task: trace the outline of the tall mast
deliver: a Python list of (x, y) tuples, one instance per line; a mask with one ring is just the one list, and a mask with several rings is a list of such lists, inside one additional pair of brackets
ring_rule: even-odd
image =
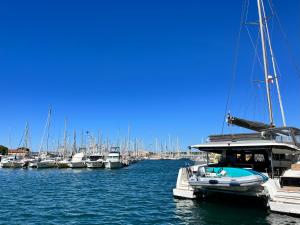
[(270, 89), (268, 77), (268, 73), (267, 56), (265, 42), (264, 28), (264, 24), (261, 9), (261, 0), (257, 0), (258, 12), (259, 16), (259, 20), (261, 39), (262, 51), (263, 57), (264, 71), (266, 88), (268, 104), (268, 106), (270, 125), (273, 126), (274, 124), (274, 120), (273, 115), (271, 98), (270, 93)]
[(42, 138), (41, 143), (39, 150), (39, 154), (43, 149), (44, 141), (46, 135), (46, 151), (48, 151), (49, 134), (50, 130), (51, 120), (52, 110), (52, 106), (50, 106), (47, 119), (45, 126), (44, 131)]
[(67, 120), (65, 117), (65, 121), (64, 134), (64, 148), (63, 157), (66, 157), (67, 153)]
[(176, 147), (177, 149), (177, 153), (178, 157), (180, 157), (180, 153), (179, 144), (179, 139), (177, 135)]
[(272, 64), (276, 86), (279, 103), (281, 114), (282, 118), (283, 126), (286, 127), (286, 121), (285, 114), (282, 101), (281, 95), (278, 78), (276, 67), (275, 58), (273, 51), (273, 50), (270, 37), (268, 25), (266, 18), (266, 14), (263, 2), (262, 0), (261, 4), (264, 17), (265, 23), (266, 32), (268, 43), (269, 48), (271, 57)]
[(46, 152), (48, 152), (49, 148), (49, 142), (50, 130), (51, 122), (52, 110), (52, 106), (50, 106), (48, 118), (48, 123), (47, 132), (46, 147)]
[(29, 125), (27, 121), (26, 124), (25, 129), (24, 142), (24, 146), (22, 147), (29, 148), (29, 143), (28, 145), (29, 141)]
[(76, 139), (76, 131), (74, 128), (73, 142), (73, 152), (74, 154), (77, 153)]

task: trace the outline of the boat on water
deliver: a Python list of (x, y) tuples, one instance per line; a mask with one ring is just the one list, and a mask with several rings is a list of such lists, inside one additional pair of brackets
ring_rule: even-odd
[(16, 157), (11, 156), (13, 157), (9, 157), (3, 158), (1, 160), (0, 167), (3, 168), (21, 168), (23, 167), (23, 163), (15, 158)]
[(105, 163), (105, 168), (109, 169), (113, 169), (120, 168), (123, 166), (121, 160), (120, 148), (118, 147), (111, 147), (111, 149), (106, 158)]
[(193, 174), (189, 179), (189, 184), (192, 188), (196, 189), (209, 190), (219, 191), (240, 192), (252, 191), (252, 189), (255, 189), (268, 180), (267, 176), (250, 169), (246, 169), (231, 167), (212, 167), (202, 166), (198, 168), (197, 173)]
[(37, 162), (40, 160), (37, 158), (35, 159), (34, 159), (29, 162), (28, 163), (28, 168), (37, 168)]
[(86, 164), (87, 168), (104, 168), (104, 156), (101, 154), (92, 154), (94, 155), (90, 155), (86, 161)]
[(69, 163), (71, 162), (67, 159), (63, 159), (56, 162), (58, 168), (69, 168)]
[(296, 162), (298, 163), (292, 165), (290, 169), (286, 170), (280, 177), (279, 179), (274, 179), (269, 182), (265, 184), (267, 191), (268, 189), (269, 197), (268, 205), (271, 211), (281, 213), (293, 214), (300, 215), (300, 162)]
[[(264, 77), (264, 81), (266, 88), (267, 106), (269, 119), (268, 123), (257, 122), (236, 117), (229, 114), (227, 116), (227, 121), (228, 125), (232, 125), (247, 129), (251, 133), (242, 133), (214, 135), (210, 135), (207, 142), (200, 144), (190, 146), (190, 149), (196, 149), (207, 154), (207, 160), (210, 154), (216, 154), (220, 156), (218, 162), (210, 163), (208, 159), (206, 164), (192, 166), (180, 169), (178, 175), (176, 186), (173, 190), (174, 197), (187, 198), (193, 199), (199, 196), (203, 197), (215, 193), (225, 195), (238, 194), (242, 196), (249, 196), (266, 199), (267, 205), (273, 211), (283, 213), (291, 213), (300, 215), (300, 164), (295, 163), (298, 161), (300, 153), (300, 129), (287, 126), (280, 92), (276, 62), (271, 43), (266, 13), (263, 0), (257, 0), (257, 6), (259, 19), (258, 22), (261, 41)], [(277, 93), (280, 111), (282, 119), (282, 126), (275, 127), (272, 99), (270, 94), (272, 82)], [(268, 60), (271, 61), (272, 71), (268, 66)], [(266, 58), (270, 56), (270, 60)]]
[(37, 162), (36, 161), (36, 166), (38, 169), (49, 168), (53, 168), (57, 167), (56, 161), (53, 159), (43, 159), (41, 160)]
[(85, 153), (81, 152), (79, 153), (74, 154), (74, 155), (69, 163), (69, 167), (72, 168), (86, 168), (86, 164), (85, 159), (86, 158)]

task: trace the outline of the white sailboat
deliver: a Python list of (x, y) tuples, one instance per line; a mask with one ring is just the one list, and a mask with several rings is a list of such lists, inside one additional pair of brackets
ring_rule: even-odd
[(14, 156), (9, 156), (11, 157), (6, 157), (1, 159), (0, 166), (2, 168), (21, 168), (23, 167), (23, 163), (15, 158)]
[[(228, 124), (236, 125), (253, 131), (256, 133), (248, 133), (221, 135), (211, 135), (207, 143), (191, 146), (191, 147), (207, 153), (207, 159), (209, 153), (213, 153), (221, 155), (221, 159), (218, 163), (212, 164), (208, 162), (203, 165), (199, 165), (180, 169), (177, 180), (176, 188), (172, 191), (175, 197), (196, 198), (198, 193), (202, 196), (206, 193), (239, 194), (247, 196), (262, 197), (269, 198), (269, 202), (271, 210), (276, 203), (276, 191), (281, 185), (278, 177), (296, 161), (300, 153), (300, 129), (293, 127), (287, 127), (282, 102), (278, 79), (275, 59), (271, 43), (266, 15), (263, 0), (257, 0), (257, 6), (259, 18), (259, 26), (262, 49), (263, 65), (268, 105), (269, 118), (270, 120), (268, 124), (241, 119), (230, 115), (227, 118)], [(269, 81), (270, 79), (275, 80), (281, 114), (283, 123), (283, 127), (275, 127)], [(284, 208), (293, 208), (294, 213), (300, 214), (300, 209), (288, 204), (289, 194), (286, 193), (284, 198), (287, 202), (281, 201), (275, 211), (285, 212)], [(274, 78), (270, 76), (267, 57), (267, 51), (271, 57)], [(239, 174), (242, 171), (249, 171), (254, 174), (245, 175)], [(219, 172), (212, 174), (207, 170), (219, 170)], [(233, 169), (239, 172), (230, 174)], [(287, 172), (280, 178), (283, 179)], [(297, 193), (300, 197), (300, 189)]]
[(58, 169), (59, 168), (68, 168), (69, 166), (70, 161), (69, 161), (68, 157), (67, 144), (67, 121), (65, 118), (65, 122), (64, 137), (64, 143), (62, 155), (62, 159), (57, 162)]
[(48, 168), (56, 168), (57, 166), (56, 161), (54, 159), (46, 158), (44, 159), (43, 159), (40, 161), (36, 163), (36, 167), (39, 169)]
[[(28, 164), (31, 166), (35, 166), (36, 164), (36, 168), (52, 168), (57, 167), (56, 161), (49, 156), (48, 153), (49, 139), (51, 123), (52, 111), (52, 107), (50, 106), (46, 122), (45, 127), (43, 134), (39, 151), (39, 155), (40, 161), (39, 159), (36, 163)], [(46, 146), (44, 149), (44, 144), (46, 144)], [(45, 152), (41, 152), (44, 150), (45, 150)], [(46, 141), (45, 139), (46, 137)]]

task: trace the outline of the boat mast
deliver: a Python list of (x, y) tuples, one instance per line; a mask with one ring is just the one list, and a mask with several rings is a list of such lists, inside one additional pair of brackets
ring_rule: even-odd
[(270, 93), (270, 89), (268, 75), (267, 55), (266, 50), (265, 42), (264, 27), (263, 16), (262, 18), (261, 1), (263, 0), (257, 0), (258, 11), (259, 17), (259, 22), (261, 39), (262, 51), (263, 57), (264, 71), (266, 87), (267, 97), (268, 102), (268, 106), (270, 125), (272, 126), (274, 125), (274, 121), (272, 107), (272, 103)]
[(64, 148), (63, 157), (65, 158), (67, 154), (67, 120), (65, 117), (65, 121), (64, 134)]
[(29, 126), (28, 122), (26, 122), (24, 140), (24, 146), (22, 147), (29, 148), (29, 143), (28, 145), (29, 141)]
[(273, 50), (270, 37), (268, 25), (266, 18), (266, 14), (264, 6), (263, 1), (261, 2), (262, 8), (262, 9), (264, 17), (266, 32), (268, 43), (269, 46), (272, 63), (273, 70), (274, 74), (274, 77), (276, 85), (277, 92), (279, 103), (281, 114), (284, 128), (285, 126), (286, 128), (286, 121), (285, 114), (282, 101), (281, 95), (278, 78), (276, 67), (275, 58), (273, 51)]
[(76, 131), (74, 128), (73, 142), (73, 154), (76, 154), (77, 152), (76, 139)]
[(40, 154), (43, 149), (44, 141), (46, 135), (46, 152), (48, 152), (48, 148), (49, 136), (51, 121), (52, 110), (52, 106), (50, 106), (47, 119), (44, 130), (42, 138), (41, 143), (39, 150), (39, 152)]

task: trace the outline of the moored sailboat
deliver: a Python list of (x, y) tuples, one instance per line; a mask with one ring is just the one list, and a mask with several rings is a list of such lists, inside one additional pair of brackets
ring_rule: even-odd
[[(266, 93), (268, 105), (269, 123), (263, 123), (242, 119), (228, 115), (227, 118), (228, 125), (235, 125), (252, 131), (252, 133), (229, 134), (213, 135), (209, 136), (209, 141), (203, 144), (190, 146), (190, 148), (197, 149), (207, 154), (207, 158), (210, 153), (218, 154), (221, 156), (219, 161), (214, 164), (199, 165), (187, 168), (181, 168), (179, 172), (176, 187), (173, 191), (174, 197), (195, 198), (199, 192), (202, 197), (207, 193), (239, 194), (247, 196), (270, 198), (272, 189), (278, 182), (277, 178), (297, 160), (300, 152), (300, 129), (293, 127), (287, 127), (282, 102), (278, 81), (277, 71), (275, 59), (270, 39), (266, 13), (264, 7), (263, 0), (257, 0), (257, 4), (259, 19), (259, 26), (262, 49), (264, 76), (264, 80), (266, 87)], [(270, 90), (270, 79), (275, 82), (277, 91), (280, 109), (283, 123), (282, 127), (275, 127)], [(274, 78), (270, 75), (267, 61), (267, 50), (271, 57)], [(233, 169), (237, 171), (248, 171), (237, 177), (229, 175), (229, 171)], [(215, 169), (220, 169), (215, 173), (210, 172)]]

